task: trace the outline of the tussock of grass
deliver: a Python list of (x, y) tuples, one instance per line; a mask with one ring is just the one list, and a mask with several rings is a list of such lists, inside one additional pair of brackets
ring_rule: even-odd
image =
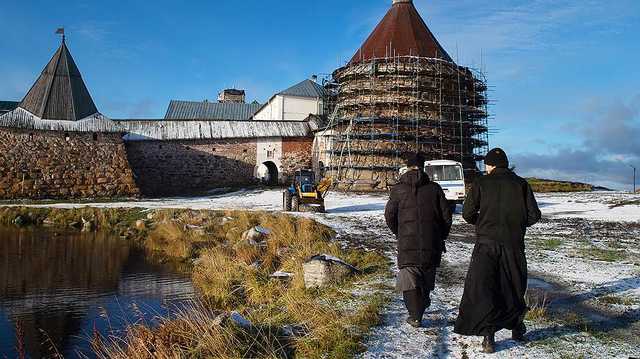
[(557, 250), (562, 244), (562, 241), (559, 239), (554, 238), (550, 239), (547, 239), (542, 242), (542, 245), (543, 249), (553, 251)]
[(608, 262), (615, 262), (625, 260), (628, 256), (626, 252), (619, 250), (604, 249), (595, 247), (583, 249), (582, 248), (581, 253), (582, 256), (596, 260)]
[(598, 298), (599, 303), (600, 302), (609, 305), (618, 305), (631, 306), (637, 304), (638, 302), (636, 299), (628, 297), (615, 296), (611, 295), (609, 295)]
[(548, 303), (546, 297), (538, 295), (533, 295), (527, 292), (526, 300), (529, 310), (526, 315), (526, 320), (536, 322), (545, 322), (549, 320), (548, 311)]
[[(221, 313), (199, 303), (195, 303), (178, 311), (173, 319), (163, 319), (158, 327), (154, 329), (141, 325), (132, 326), (124, 339), (94, 337), (92, 344), (95, 353), (98, 358), (130, 359), (175, 358), (286, 358), (292, 356), (293, 350), (289, 341), (280, 328), (265, 326), (256, 326), (252, 328), (242, 328), (233, 324), (222, 325), (215, 321)], [(121, 345), (113, 345), (114, 342)]]
[(612, 209), (620, 207), (629, 206), (639, 206), (640, 204), (640, 199), (633, 199), (631, 200), (625, 200), (614, 202), (610, 205), (611, 210)]

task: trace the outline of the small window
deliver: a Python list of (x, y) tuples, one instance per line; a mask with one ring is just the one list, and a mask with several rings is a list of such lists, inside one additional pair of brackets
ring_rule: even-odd
[(163, 149), (163, 146), (161, 145), (158, 146), (159, 149)]
[(216, 148), (212, 148), (212, 152), (216, 152)]
[(93, 133), (92, 136), (93, 141), (97, 141), (98, 139), (98, 135), (97, 133)]
[(244, 148), (243, 153), (247, 153), (248, 151), (249, 150), (245, 149)]
[(275, 154), (273, 153), (276, 151), (271, 150), (267, 150), (267, 158), (269, 159), (273, 159)]
[(28, 139), (31, 140), (35, 139), (34, 138), (34, 134), (33, 133), (29, 133), (28, 135)]
[(64, 133), (64, 135), (65, 141), (69, 141), (70, 140), (70, 136), (69, 133)]

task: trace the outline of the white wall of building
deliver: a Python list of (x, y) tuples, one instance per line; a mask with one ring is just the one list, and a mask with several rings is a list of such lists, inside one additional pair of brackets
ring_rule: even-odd
[(271, 161), (277, 166), (279, 178), (282, 177), (281, 171), (282, 165), (281, 158), (282, 160), (282, 137), (271, 137), (269, 138), (257, 138), (257, 159), (256, 178), (263, 178), (264, 174), (264, 168), (261, 168), (261, 165), (266, 162)]
[(253, 116), (254, 120), (261, 121), (301, 121), (306, 119), (310, 114), (317, 115), (322, 114), (323, 108), (323, 104), (321, 99), (288, 96), (284, 95), (276, 95), (260, 110)]

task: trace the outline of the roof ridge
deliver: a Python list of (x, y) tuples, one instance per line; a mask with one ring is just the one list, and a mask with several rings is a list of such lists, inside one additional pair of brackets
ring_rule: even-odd
[(67, 47), (66, 46), (65, 39), (63, 36), (62, 45), (62, 52), (60, 62), (62, 59), (62, 55), (64, 55), (67, 76), (68, 81), (71, 94), (70, 98), (71, 104), (72, 118), (76, 118), (75, 100), (74, 95), (74, 90), (73, 86), (71, 82), (71, 72), (69, 66), (69, 58), (70, 54)]

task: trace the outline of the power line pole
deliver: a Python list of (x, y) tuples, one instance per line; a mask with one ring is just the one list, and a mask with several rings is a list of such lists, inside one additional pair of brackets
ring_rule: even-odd
[(633, 170), (633, 192), (635, 195), (636, 191), (636, 174), (637, 168), (635, 166), (631, 165), (629, 165)]

